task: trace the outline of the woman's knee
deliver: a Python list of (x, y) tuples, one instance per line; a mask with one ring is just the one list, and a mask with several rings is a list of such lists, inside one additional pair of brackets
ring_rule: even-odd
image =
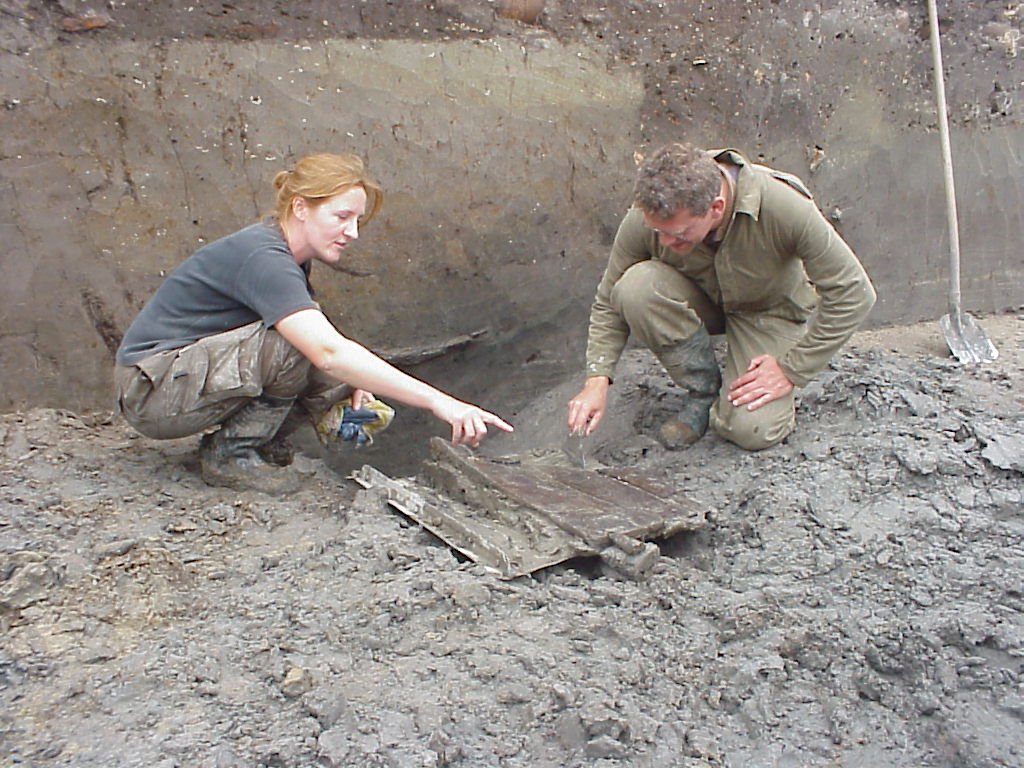
[(260, 364), (263, 392), (274, 397), (298, 397), (308, 388), (312, 364), (301, 353), (274, 330), (266, 332), (260, 356)]
[(122, 411), (125, 420), (137, 431), (146, 437), (157, 440), (176, 439), (194, 435), (223, 422), (232, 411), (241, 406), (233, 403), (221, 403), (217, 407), (181, 414), (174, 414), (157, 418), (132, 412), (127, 410)]

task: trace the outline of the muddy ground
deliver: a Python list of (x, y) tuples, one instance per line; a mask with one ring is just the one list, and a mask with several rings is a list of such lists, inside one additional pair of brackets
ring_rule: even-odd
[[(964, 367), (947, 358), (937, 324), (862, 333), (800, 397), (798, 431), (778, 447), (752, 456), (710, 435), (685, 453), (665, 453), (641, 428), (673, 401), (672, 387), (641, 350), (626, 353), (617, 413), (593, 447), (592, 460), (648, 470), (709, 510), (706, 530), (661, 543), (662, 558), (646, 581), (625, 581), (596, 561), (575, 561), (508, 582), (467, 561), (315, 456), (299, 455), (298, 466), (314, 474), (306, 490), (286, 500), (209, 488), (197, 476), (194, 438), (160, 443), (140, 437), (107, 414), (35, 409), (0, 419), (0, 752), (4, 766), (273, 766), (1018, 766), (1024, 759), (1024, 411), (1019, 386), (1024, 370), (1024, 314), (984, 322), (1002, 355), (995, 364)], [(491, 453), (555, 440), (547, 407), (515, 415), (517, 438), (490, 442)], [(398, 423), (379, 440), (402, 441)]]

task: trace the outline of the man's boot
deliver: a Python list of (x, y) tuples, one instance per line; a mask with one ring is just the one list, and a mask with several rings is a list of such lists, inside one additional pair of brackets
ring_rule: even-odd
[(676, 345), (654, 352), (672, 379), (686, 394), (685, 403), (677, 414), (663, 423), (659, 429), (658, 439), (667, 449), (676, 450), (696, 443), (705, 433), (708, 427), (710, 409), (718, 395), (721, 384), (721, 374), (715, 356), (710, 336), (705, 328), (701, 327), (695, 334)]
[(290, 493), (298, 490), (302, 479), (295, 471), (269, 464), (260, 456), (259, 449), (272, 440), (291, 410), (294, 402), (293, 398), (276, 398), (264, 395), (249, 402), (229, 417), (218, 431), (204, 436), (199, 449), (202, 479), (209, 485), (228, 487), (237, 490), (255, 490), (274, 495)]

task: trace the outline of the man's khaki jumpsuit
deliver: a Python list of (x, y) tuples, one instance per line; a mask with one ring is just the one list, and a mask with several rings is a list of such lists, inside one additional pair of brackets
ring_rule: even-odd
[(716, 249), (702, 243), (685, 256), (659, 245), (658, 233), (644, 225), (642, 211), (633, 207), (622, 221), (592, 307), (587, 350), (587, 376), (611, 376), (631, 332), (650, 350), (670, 348), (695, 334), (703, 324), (711, 334), (725, 334), (728, 348), (722, 386), (710, 413), (710, 425), (719, 435), (750, 451), (765, 448), (780, 442), (796, 426), (793, 392), (754, 411), (729, 404), (729, 385), (746, 371), (753, 357), (763, 354), (773, 355), (794, 387), (806, 385), (851, 336), (872, 308), (877, 294), (858, 259), (817, 208), (808, 190), (798, 178), (751, 162), (734, 149), (710, 152), (716, 161), (738, 167), (732, 216)]

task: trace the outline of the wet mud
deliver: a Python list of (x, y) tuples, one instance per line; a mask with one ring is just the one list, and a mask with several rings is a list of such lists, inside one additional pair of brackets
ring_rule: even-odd
[[(206, 487), (197, 474), (194, 439), (151, 442), (105, 414), (39, 409), (0, 416), (0, 758), (11, 766), (554, 766), (1016, 766), (1024, 750), (1024, 411), (1019, 386), (1024, 368), (1024, 316), (987, 319), (985, 326), (1002, 353), (994, 365), (964, 367), (943, 355), (937, 325), (861, 334), (800, 397), (798, 432), (770, 451), (749, 455), (711, 436), (685, 452), (665, 453), (643, 430), (676, 394), (643, 351), (630, 350), (617, 380), (618, 415), (591, 448), (593, 461), (650, 473), (707, 509), (707, 527), (660, 542), (661, 557), (644, 579), (625, 579), (596, 559), (575, 560), (511, 581), (467, 560), (315, 456), (298, 456), (298, 468), (311, 473), (306, 489), (285, 500)], [(551, 424), (518, 420), (517, 440), (542, 441)], [(489, 444), (493, 453), (522, 446), (498, 437)], [(398, 423), (379, 440), (403, 440)]]

